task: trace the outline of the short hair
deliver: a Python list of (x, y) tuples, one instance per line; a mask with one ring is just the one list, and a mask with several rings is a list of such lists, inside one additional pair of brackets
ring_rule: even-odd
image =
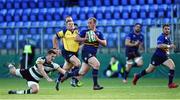
[(95, 24), (97, 21), (95, 17), (91, 17), (87, 20), (93, 20)]
[(111, 57), (116, 59), (118, 58), (114, 55), (111, 56)]
[(134, 27), (138, 25), (140, 25), (141, 28), (142, 24), (140, 23), (136, 23), (135, 22)]
[(164, 24), (163, 27), (164, 30), (164, 27), (170, 27), (170, 25), (168, 24)]
[(68, 15), (68, 16), (65, 17), (65, 20), (66, 24), (68, 21), (73, 21), (71, 20), (66, 20), (69, 16), (69, 18), (73, 18), (72, 17)]
[(57, 53), (53, 50), (55, 49), (51, 49), (49, 50), (48, 50), (47, 54), (55, 54)]

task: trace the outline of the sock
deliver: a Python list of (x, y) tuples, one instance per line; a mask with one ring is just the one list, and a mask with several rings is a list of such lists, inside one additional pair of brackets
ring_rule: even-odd
[(79, 76), (79, 68), (71, 72), (69, 72), (67, 73), (68, 77), (77, 76)]
[(128, 76), (129, 72), (125, 70), (124, 75), (124, 79), (126, 80)]
[(132, 67), (137, 67), (137, 63), (135, 61), (132, 65)]
[(18, 90), (17, 89), (16, 94), (32, 94), (32, 89), (29, 89), (25, 90)]
[(92, 73), (93, 77), (93, 80), (94, 86), (98, 85), (98, 79), (97, 81), (98, 73), (98, 69), (93, 69)]
[(145, 75), (147, 74), (146, 70), (142, 70), (141, 72), (137, 74), (137, 77), (140, 78)]
[(169, 83), (167, 84), (171, 84), (173, 82), (174, 74), (174, 70), (169, 70)]
[(59, 75), (56, 81), (58, 83), (59, 83), (61, 79), (64, 75), (61, 73), (59, 73)]

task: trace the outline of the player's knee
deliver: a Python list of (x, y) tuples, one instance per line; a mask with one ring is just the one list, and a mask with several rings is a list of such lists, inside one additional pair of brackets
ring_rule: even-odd
[(33, 94), (37, 94), (39, 91), (39, 89), (37, 88), (32, 88), (32, 92)]
[(143, 62), (139, 62), (141, 63), (137, 63), (138, 68), (139, 67), (142, 67), (143, 66)]
[(16, 74), (16, 71), (13, 67), (11, 70), (10, 68), (10, 73), (14, 75)]

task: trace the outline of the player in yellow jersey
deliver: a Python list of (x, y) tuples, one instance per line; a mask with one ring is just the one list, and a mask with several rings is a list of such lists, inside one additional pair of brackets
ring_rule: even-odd
[[(66, 24), (66, 28), (65, 28), (54, 35), (53, 40), (53, 48), (59, 49), (58, 44), (58, 39), (61, 39), (63, 44), (62, 48), (61, 49), (61, 53), (64, 58), (65, 58), (65, 62), (63, 66), (63, 69), (66, 69), (64, 70), (69, 71), (71, 68), (76, 67), (80, 67), (81, 63), (77, 56), (78, 56), (79, 44), (79, 42), (75, 41), (75, 39), (78, 34), (78, 30), (79, 29), (75, 28), (74, 23), (72, 20), (65, 20), (67, 21)], [(56, 86), (56, 90), (59, 90), (59, 85), (61, 78), (64, 75), (60, 74), (58, 78), (56, 84), (57, 82)], [(74, 71), (79, 71), (78, 69)], [(76, 81), (78, 81), (77, 79)]]

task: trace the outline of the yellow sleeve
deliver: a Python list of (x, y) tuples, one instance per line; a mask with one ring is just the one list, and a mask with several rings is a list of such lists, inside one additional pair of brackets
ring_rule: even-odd
[(56, 33), (59, 38), (62, 38), (64, 34), (63, 31), (58, 31), (60, 32)]

